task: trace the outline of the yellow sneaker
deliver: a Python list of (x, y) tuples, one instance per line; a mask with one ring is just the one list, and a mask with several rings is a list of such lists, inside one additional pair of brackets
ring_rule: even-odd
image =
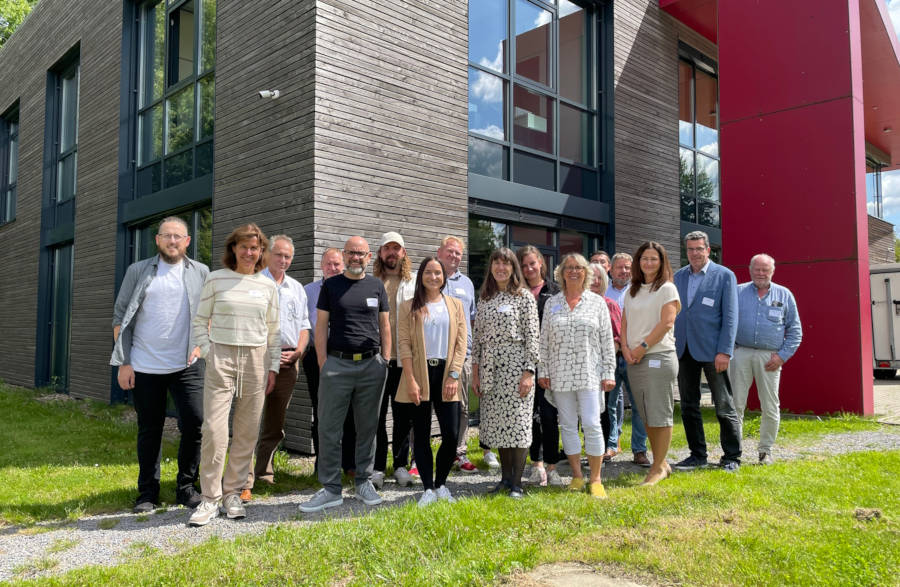
[(583, 477), (579, 478), (573, 477), (569, 484), (568, 489), (571, 491), (583, 491), (585, 486), (585, 482)]
[(606, 499), (608, 496), (602, 483), (591, 483), (590, 486), (590, 493), (592, 497), (600, 499)]

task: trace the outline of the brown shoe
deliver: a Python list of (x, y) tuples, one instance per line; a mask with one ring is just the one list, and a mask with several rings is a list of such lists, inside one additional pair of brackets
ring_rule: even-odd
[(251, 489), (243, 489), (240, 495), (240, 500), (241, 498), (242, 503), (249, 503), (252, 499), (252, 494)]
[(610, 462), (612, 458), (616, 456), (618, 453), (617, 449), (613, 448), (608, 448), (605, 452), (603, 456), (603, 462)]
[(642, 467), (650, 467), (651, 463), (648, 458), (646, 452), (642, 451), (635, 453), (634, 452), (633, 463), (638, 465)]

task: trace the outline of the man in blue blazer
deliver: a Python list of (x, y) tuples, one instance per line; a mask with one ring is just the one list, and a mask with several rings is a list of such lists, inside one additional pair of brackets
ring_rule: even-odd
[(679, 358), (678, 382), (680, 394), (681, 415), (691, 453), (688, 457), (675, 465), (678, 470), (691, 470), (707, 465), (707, 450), (700, 407), (700, 384), (701, 372), (706, 374), (720, 427), (720, 439), (723, 451), (721, 466), (728, 471), (736, 471), (739, 467), (741, 455), (741, 428), (734, 404), (727, 370), (733, 352), (738, 322), (737, 284), (734, 272), (709, 260), (710, 250), (708, 236), (705, 232), (695, 231), (684, 236), (689, 264), (675, 273), (674, 279), (683, 307), (675, 322), (676, 351)]

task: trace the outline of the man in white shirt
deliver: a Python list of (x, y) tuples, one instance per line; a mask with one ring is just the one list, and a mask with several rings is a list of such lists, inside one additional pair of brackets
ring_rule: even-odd
[(261, 273), (276, 282), (280, 309), (281, 356), (280, 367), (272, 392), (265, 397), (256, 452), (255, 465), (240, 496), (244, 503), (251, 501), (254, 481), (262, 481), (270, 484), (274, 483), (273, 459), (275, 451), (284, 438), (284, 425), (287, 411), (299, 373), (300, 360), (308, 344), (311, 326), (308, 316), (307, 298), (303, 285), (285, 273), (293, 261), (294, 247), (292, 239), (286, 235), (280, 234), (271, 237), (271, 249), (268, 266)]
[(194, 485), (198, 478), (203, 416), (203, 390), (205, 363), (203, 358), (188, 364), (191, 319), (196, 312), (203, 283), (209, 271), (206, 265), (187, 258), (186, 252), (191, 240), (186, 222), (176, 216), (162, 220), (155, 238), (159, 253), (155, 256), (132, 264), (127, 270), (114, 306), (113, 328), (115, 344), (110, 364), (118, 367), (117, 381), (122, 390), (130, 390), (137, 416), (138, 430), (137, 449), (139, 466), (138, 487), (139, 494), (134, 507), (134, 513), (147, 513), (154, 510), (160, 502), (160, 453), (167, 406), (167, 392), (171, 394), (175, 403), (181, 436), (178, 454), (178, 473), (176, 481), (176, 502), (194, 509), (202, 500)]

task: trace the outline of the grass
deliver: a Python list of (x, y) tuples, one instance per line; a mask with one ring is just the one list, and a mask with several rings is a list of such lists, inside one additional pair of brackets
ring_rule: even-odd
[(75, 547), (79, 542), (77, 539), (61, 538), (56, 540), (46, 549), (46, 553), (53, 554), (65, 551)]

